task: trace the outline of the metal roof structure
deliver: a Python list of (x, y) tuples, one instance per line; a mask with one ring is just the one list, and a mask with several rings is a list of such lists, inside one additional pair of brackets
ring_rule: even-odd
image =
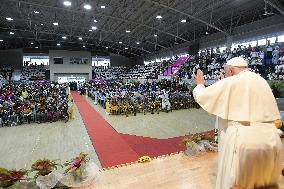
[[(97, 51), (111, 52), (121, 54), (125, 56), (132, 57), (154, 53), (162, 49), (167, 49), (182, 43), (195, 40), (202, 37), (213, 33), (220, 32), (225, 35), (230, 35), (235, 27), (258, 20), (265, 18), (274, 14), (284, 15), (283, 12), (284, 3), (279, 0), (69, 0), (70, 6), (63, 5), (65, 0), (1, 0), (0, 5), (0, 39), (4, 40), (0, 44), (0, 49), (15, 48), (30, 48), (85, 49)], [(83, 7), (87, 4), (92, 8), (88, 10)], [(58, 26), (53, 24), (58, 22)]]

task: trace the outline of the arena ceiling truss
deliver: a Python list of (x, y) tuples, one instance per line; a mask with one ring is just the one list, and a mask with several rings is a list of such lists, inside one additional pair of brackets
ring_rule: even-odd
[[(69, 0), (72, 5), (68, 6), (63, 5), (65, 0), (1, 0), (0, 7), (0, 37), (3, 41), (0, 45), (1, 49), (26, 47), (24, 48), (54, 48), (77, 49), (86, 49), (96, 51), (111, 52), (121, 54), (125, 56), (134, 57), (148, 54), (152, 54), (162, 49), (169, 49), (176, 45), (186, 42), (193, 41), (204, 36), (219, 32), (227, 36), (231, 34), (234, 27), (265, 18), (274, 14), (283, 15), (283, 4), (278, 0)], [(84, 7), (85, 3), (91, 5), (91, 9), (87, 11)], [(264, 15), (266, 6), (269, 14)], [(13, 20), (6, 20), (11, 17)], [(57, 22), (58, 26), (53, 25)]]

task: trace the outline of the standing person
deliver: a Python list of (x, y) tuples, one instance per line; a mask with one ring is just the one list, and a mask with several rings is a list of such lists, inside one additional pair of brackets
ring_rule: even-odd
[(274, 64), (278, 64), (279, 56), (280, 58), (279, 46), (276, 46), (272, 53), (273, 58), (272, 59), (272, 63)]
[(196, 81), (197, 85), (193, 91), (195, 100), (206, 111), (218, 117), (218, 127), (220, 132), (219, 143), (218, 171), (217, 176), (216, 189), (230, 189), (231, 187), (238, 186), (248, 189), (265, 187), (270, 186), (277, 186), (281, 170), (281, 164), (282, 144), (273, 121), (280, 119), (280, 116), (276, 101), (268, 84), (263, 78), (256, 74), (247, 70), (247, 63), (242, 57), (236, 57), (228, 61), (225, 67), (225, 72), (227, 78), (223, 79), (208, 87), (204, 87), (204, 80), (202, 71), (198, 70), (196, 77)]
[(266, 59), (265, 64), (271, 66), (272, 60), (272, 59), (273, 55), (272, 57), (273, 48), (270, 44), (270, 40), (267, 40), (266, 53)]
[(165, 89), (162, 90), (162, 95), (160, 97), (162, 100), (162, 110), (164, 110), (167, 114), (171, 108), (171, 105), (169, 100), (169, 96), (168, 91), (167, 93)]

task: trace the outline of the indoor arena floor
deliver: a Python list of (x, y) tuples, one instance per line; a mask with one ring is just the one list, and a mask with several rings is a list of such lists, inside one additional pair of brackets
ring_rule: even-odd
[(65, 161), (75, 157), (81, 152), (84, 152), (89, 154), (99, 167), (101, 167), (99, 160), (88, 135), (80, 115), (76, 106), (75, 107), (75, 119), (68, 121), (70, 122), (65, 123), (61, 121), (52, 123), (33, 124), (10, 127), (0, 127), (0, 167), (4, 167), (9, 169), (30, 168), (31, 164), (37, 160), (43, 158), (54, 160), (58, 160), (59, 163), (65, 163)]
[[(0, 167), (10, 168), (29, 168), (33, 162), (41, 158), (55, 159), (62, 163), (72, 158), (81, 152), (87, 152), (97, 165), (101, 167), (98, 157), (89, 137), (81, 117), (76, 106), (75, 107), (75, 119), (65, 123), (60, 121), (52, 123), (48, 123), (24, 125), (12, 127), (4, 127), (0, 128), (0, 142), (1, 146), (0, 151)], [(139, 114), (135, 117), (131, 114), (127, 119), (125, 116), (117, 115), (106, 115), (104, 109), (98, 105), (95, 105), (90, 99), (86, 98), (91, 105), (109, 122), (116, 131), (120, 133), (126, 134), (164, 139), (174, 137), (187, 135), (189, 133), (203, 132), (214, 128), (214, 117), (208, 115), (207, 113), (200, 109), (175, 111), (168, 113), (161, 112), (159, 115), (152, 115), (148, 113), (147, 115)]]
[(135, 116), (130, 114), (129, 117), (122, 115), (107, 115), (104, 109), (99, 105), (95, 105), (93, 100), (86, 98), (88, 101), (100, 114), (117, 132), (125, 134), (163, 139), (171, 138), (175, 137), (182, 136), (189, 134), (198, 133), (208, 131), (214, 129), (215, 117), (209, 114), (202, 109), (193, 109), (175, 110), (169, 113), (161, 112), (158, 114), (152, 114), (148, 112), (146, 115), (139, 113)]

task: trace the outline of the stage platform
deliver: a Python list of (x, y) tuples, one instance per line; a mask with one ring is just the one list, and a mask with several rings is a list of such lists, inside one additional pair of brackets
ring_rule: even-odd
[[(113, 169), (102, 171), (97, 181), (91, 186), (79, 189), (142, 189), (214, 189), (216, 177), (216, 169), (217, 153), (208, 153), (193, 157), (186, 156), (182, 153), (158, 158), (148, 163), (142, 163), (144, 164), (137, 163), (130, 165)], [(281, 175), (280, 184), (280, 188), (284, 189), (284, 181)]]

